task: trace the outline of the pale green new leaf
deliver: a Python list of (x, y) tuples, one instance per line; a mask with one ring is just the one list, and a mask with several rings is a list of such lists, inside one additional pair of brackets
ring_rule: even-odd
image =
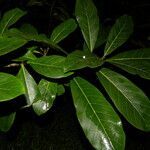
[(123, 76), (115, 72), (108, 69), (103, 69), (97, 73), (99, 79), (102, 84), (113, 101), (115, 105), (122, 115), (134, 126), (139, 129), (146, 131), (150, 131), (150, 101), (146, 95), (135, 85), (133, 83)]
[(37, 101), (32, 105), (34, 110), (37, 115), (41, 115), (45, 113), (51, 108), (56, 97), (57, 91), (57, 83), (47, 81), (47, 80), (42, 79), (39, 84), (38, 86), (41, 94), (39, 98), (38, 96), (36, 99)]
[(6, 73), (2, 73), (1, 71), (0, 76), (0, 102), (7, 101), (17, 97), (23, 94), (24, 94), (25, 91), (24, 90), (23, 83), (22, 85), (21, 81), (14, 76)]
[(45, 77), (55, 78), (59, 78), (66, 77), (72, 74), (73, 73), (65, 73), (64, 68), (64, 63), (66, 58), (62, 56), (52, 55), (50, 56), (44, 56), (40, 58), (37, 58), (33, 60), (28, 62), (35, 71), (42, 75), (47, 76)]
[(4, 36), (0, 36), (0, 56), (3, 55), (4, 55), (13, 51), (21, 47), (27, 43), (27, 41), (23, 39), (13, 37), (9, 38)]
[(17, 22), (20, 18), (26, 14), (26, 12), (19, 9), (20, 8), (17, 8), (10, 10), (4, 14), (4, 15), (0, 21), (0, 34), (3, 34), (9, 27)]
[(65, 65), (64, 65), (66, 73), (67, 72), (73, 70), (75, 70), (87, 67), (92, 68), (98, 67), (98, 66), (102, 65), (102, 60), (100, 58), (93, 54), (87, 51), (88, 52), (82, 51), (77, 50), (68, 55), (65, 61)]
[(56, 27), (53, 31), (50, 38), (51, 41), (57, 44), (58, 43), (64, 39), (65, 38), (77, 28), (77, 25), (74, 19), (69, 19), (65, 21)]
[(14, 122), (16, 114), (15, 112), (13, 113), (12, 113), (6, 116), (1, 116), (0, 119), (0, 131), (6, 132), (9, 131)]
[(121, 16), (116, 22), (113, 26), (109, 34), (105, 48), (104, 52), (104, 56), (105, 56), (111, 53), (127, 41), (127, 40), (133, 31), (133, 25), (132, 18), (130, 16), (124, 15), (125, 16)]
[(93, 0), (77, 0), (76, 3), (76, 7), (75, 12), (76, 18), (78, 22), (80, 27), (85, 41), (90, 51), (92, 52), (94, 48), (97, 38), (99, 29), (99, 18), (98, 16), (96, 7), (95, 7), (93, 2), (91, 1)]
[(150, 79), (150, 48), (144, 48), (146, 49), (133, 50), (121, 53), (109, 59), (107, 59), (107, 61), (128, 72), (132, 74), (136, 74), (143, 78)]
[(32, 104), (34, 101), (36, 97), (39, 93), (38, 87), (34, 79), (33, 78), (26, 69), (23, 65), (22, 65), (20, 70), (18, 74), (18, 78), (21, 79), (21, 80), (23, 84), (25, 89), (25, 93), (26, 101), (28, 106), (32, 105)]
[(71, 81), (71, 90), (78, 119), (81, 126), (86, 136), (95, 149), (98, 150), (102, 149), (107, 150), (124, 150), (125, 142), (125, 137), (121, 121), (111, 106), (97, 88), (85, 80), (79, 77), (75, 78)]

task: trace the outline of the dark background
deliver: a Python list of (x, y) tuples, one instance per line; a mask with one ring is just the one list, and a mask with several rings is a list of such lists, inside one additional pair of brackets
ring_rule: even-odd
[[(7, 133), (0, 133), (0, 150), (26, 150), (24, 149), (34, 150), (92, 150), (92, 146), (88, 142), (76, 118), (71, 96), (69, 94), (69, 90), (68, 91), (65, 96), (61, 96), (57, 98), (54, 105), (50, 111), (46, 114), (38, 118), (33, 112), (31, 108), (23, 110), (18, 110), (17, 117), (13, 126), (11, 130)], [(102, 24), (108, 26), (112, 25), (116, 19), (123, 14), (127, 14), (132, 16), (134, 23), (134, 32), (128, 42), (124, 46), (123, 44), (124, 49), (132, 49), (139, 48), (150, 47), (150, 1), (148, 0), (133, 1), (129, 0), (95, 0), (96, 7), (98, 8), (100, 19)], [(45, 0), (32, 3), (29, 3), (29, 0), (0, 0), (0, 13), (1, 15), (6, 11), (12, 8), (18, 7), (24, 10), (27, 10), (28, 14), (18, 22), (16, 27), (25, 22), (30, 23), (36, 27), (40, 33), (50, 34), (53, 28), (61, 22), (66, 19), (72, 17), (74, 18), (74, 12), (75, 0)], [(124, 125), (124, 129), (127, 137), (126, 142), (126, 150), (149, 150), (150, 144), (150, 133), (146, 133), (136, 129), (133, 127), (121, 116)], [(83, 39), (82, 38), (81, 33), (77, 30), (60, 44), (69, 52), (76, 48), (81, 46), (80, 44)], [(150, 97), (149, 89), (149, 81), (139, 78), (140, 77), (130, 75), (124, 72), (120, 72), (125, 75), (129, 78), (136, 84)], [(14, 101), (6, 104), (4, 103), (0, 104), (0, 113), (4, 113), (4, 109), (5, 107), (5, 112), (19, 108), (22, 103), (18, 101), (24, 97), (20, 97)], [(6, 69), (1, 71), (12, 72)], [(88, 71), (89, 76), (92, 75)]]

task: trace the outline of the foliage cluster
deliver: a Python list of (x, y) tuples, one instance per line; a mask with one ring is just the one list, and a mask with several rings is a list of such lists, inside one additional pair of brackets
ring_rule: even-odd
[[(150, 102), (148, 98), (141, 89), (140, 89), (127, 78), (121, 74), (109, 68), (106, 64), (111, 64), (131, 74), (137, 75), (148, 80), (150, 79), (150, 49), (148, 48), (133, 50), (129, 50), (118, 54), (113, 53), (128, 40), (133, 31), (133, 22), (131, 17), (126, 15), (119, 17), (108, 33), (100, 23), (99, 18), (97, 13), (97, 9), (91, 0), (76, 0), (75, 13), (76, 19), (71, 18), (66, 20), (59, 25), (52, 31), (51, 35), (39, 34), (37, 30), (30, 24), (23, 24), (20, 28), (15, 28), (14, 25), (18, 20), (26, 14), (26, 12), (17, 8), (10, 10), (4, 14), (0, 21), (0, 54), (1, 58), (9, 54), (19, 53), (26, 44), (30, 43), (26, 50), (26, 53), (20, 57), (10, 60), (12, 63), (2, 67), (7, 67), (20, 66), (17, 75), (0, 72), (0, 102), (7, 102), (21, 95), (24, 95), (26, 100), (26, 105), (20, 109), (32, 107), (35, 113), (40, 116), (45, 113), (51, 108), (56, 97), (65, 93), (66, 87), (69, 87), (73, 98), (73, 102), (75, 107), (78, 120), (87, 138), (96, 150), (107, 149), (122, 150), (125, 146), (125, 134), (122, 125), (121, 119), (114, 109), (114, 106), (128, 122), (138, 129), (145, 131), (150, 131)], [(79, 50), (75, 50), (70, 53), (67, 52), (58, 44), (78, 28), (80, 28), (84, 40), (83, 47)], [(113, 107), (110, 103), (103, 95), (100, 89), (82, 77), (81, 72), (83, 68), (89, 68), (95, 75), (95, 81), (102, 85), (113, 102)], [(6, 132), (11, 128), (15, 118), (16, 112), (12, 112), (6, 116), (0, 116), (0, 130)], [(97, 55), (95, 51), (102, 51), (100, 47), (105, 44), (103, 56)], [(39, 82), (35, 80), (32, 73), (36, 71), (36, 76), (38, 76)], [(44, 44), (48, 48), (40, 49), (40, 44)], [(51, 50), (55, 51), (55, 54), (51, 54)]]

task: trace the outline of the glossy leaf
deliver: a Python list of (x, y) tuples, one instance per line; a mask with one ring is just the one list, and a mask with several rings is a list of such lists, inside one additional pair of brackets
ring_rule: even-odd
[(97, 73), (98, 76), (100, 81), (108, 93), (117, 108), (126, 119), (134, 126), (139, 129), (146, 131), (150, 131), (150, 102), (148, 98), (139, 88), (126, 78), (123, 76), (119, 74), (108, 69), (103, 69)]
[(54, 29), (51, 35), (50, 40), (55, 43), (59, 43), (61, 41), (65, 38), (77, 28), (77, 25), (74, 19), (67, 19), (69, 20), (65, 21), (58, 26)]
[(127, 40), (133, 31), (133, 25), (132, 18), (130, 16), (124, 15), (125, 16), (121, 16), (116, 22), (112, 28), (109, 34), (105, 48), (104, 52), (104, 56), (105, 56), (111, 53), (127, 41)]
[(141, 77), (148, 79), (150, 79), (150, 48), (146, 48), (144, 49), (134, 50), (121, 53), (107, 60), (109, 62), (113, 64), (130, 73), (139, 75)]
[(22, 65), (20, 70), (18, 74), (18, 79), (19, 77), (24, 85), (25, 89), (25, 95), (27, 103), (28, 106), (32, 105), (32, 104), (34, 101), (39, 92), (37, 85), (33, 78), (26, 69), (23, 65)]
[(9, 131), (9, 130), (13, 124), (15, 119), (16, 113), (15, 112), (10, 114), (9, 115), (0, 117), (0, 131), (6, 132)]
[(99, 66), (102, 65), (102, 60), (100, 58), (93, 54), (89, 52), (86, 52), (77, 50), (68, 55), (65, 61), (65, 71), (68, 72), (68, 71), (80, 69), (86, 67), (94, 68)]
[(12, 25), (17, 22), (20, 18), (26, 14), (26, 12), (19, 9), (20, 8), (14, 8), (16, 9), (9, 10), (9, 11), (5, 13), (0, 22), (0, 34), (2, 34)]
[(15, 76), (5, 73), (2, 73), (1, 71), (0, 76), (0, 102), (7, 101), (17, 97), (23, 94), (24, 94), (24, 88), (20, 80), (15, 77)]
[(104, 97), (99, 91), (98, 89), (84, 79), (77, 77), (78, 78), (74, 78), (71, 82), (71, 90), (73, 97), (74, 103), (76, 110), (77, 116), (83, 130), (86, 136), (89, 140), (90, 142), (96, 150), (104, 149), (115, 150), (122, 150), (124, 149), (125, 139), (124, 133), (123, 131), (122, 124), (118, 116), (115, 112), (111, 106)]
[(93, 0), (77, 0), (76, 3), (76, 7), (75, 12), (76, 18), (78, 22), (80, 27), (85, 41), (90, 51), (92, 52), (94, 48), (97, 38), (99, 29), (99, 18), (97, 14), (97, 10), (92, 1)]
[(21, 47), (27, 43), (27, 41), (26, 40), (13, 37), (11, 38), (0, 36), (0, 56), (3, 55), (4, 55), (13, 51)]
[(59, 78), (66, 77), (72, 74), (73, 73), (65, 73), (64, 70), (64, 63), (66, 58), (62, 56), (50, 55), (52, 56), (46, 56), (39, 58), (36, 59), (28, 62), (35, 71), (42, 75), (47, 76), (45, 77), (55, 78)]
[(57, 83), (47, 81), (42, 79), (39, 84), (38, 86), (41, 94), (41, 96), (36, 98), (39, 99), (34, 103), (33, 104), (33, 108), (37, 115), (41, 115), (45, 113), (51, 108), (56, 97), (57, 91)]

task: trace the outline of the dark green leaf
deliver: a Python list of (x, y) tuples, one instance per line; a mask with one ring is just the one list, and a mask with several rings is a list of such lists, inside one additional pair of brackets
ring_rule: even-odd
[(19, 39), (23, 39), (29, 41), (31, 40), (25, 35), (27, 34), (25, 34), (18, 29), (16, 28), (12, 28), (10, 29), (6, 32), (5, 33), (4, 35), (7, 37), (13, 38), (14, 37)]
[(59, 78), (66, 77), (72, 74), (73, 73), (65, 73), (64, 68), (64, 63), (66, 58), (62, 56), (52, 55), (50, 56), (46, 56), (39, 58), (36, 59), (28, 62), (37, 73), (38, 71), (38, 73), (47, 77), (54, 78)]
[(34, 52), (31, 52), (30, 50), (28, 51), (27, 52), (25, 55), (14, 60), (12, 61), (16, 61), (20, 62), (32, 60), (36, 59), (36, 56), (32, 53)]
[(34, 101), (39, 92), (37, 85), (33, 78), (26, 69), (23, 65), (22, 65), (20, 70), (18, 74), (18, 78), (19, 78), (21, 79), (23, 84), (24, 84), (25, 90), (25, 95), (27, 102), (28, 106), (32, 105), (32, 104)]
[(147, 79), (150, 79), (150, 48), (144, 48), (146, 49), (135, 50), (124, 52), (117, 55), (107, 60), (109, 62), (113, 64), (130, 73), (139, 75), (140, 76)]
[(39, 39), (39, 35), (37, 31), (32, 25), (28, 24), (23, 24), (20, 29), (14, 28), (11, 29), (6, 32), (5, 35), (9, 37), (15, 37), (27, 40), (28, 41), (32, 41), (32, 40), (36, 41), (36, 39)]
[(73, 70), (80, 69), (86, 67), (94, 68), (99, 66), (102, 65), (102, 60), (100, 58), (93, 54), (89, 52), (87, 52), (76, 50), (78, 51), (75, 51), (68, 55), (65, 62), (65, 71), (67, 72)]
[(41, 115), (45, 113), (51, 108), (56, 97), (57, 91), (57, 83), (47, 81), (42, 79), (39, 84), (38, 86), (41, 94), (41, 96), (36, 98), (39, 99), (34, 103), (33, 104), (33, 108), (37, 115)]
[(82, 32), (83, 36), (88, 47), (91, 52), (93, 51), (97, 38), (99, 29), (99, 18), (97, 14), (97, 10), (92, 1), (93, 0), (77, 0), (76, 3), (76, 8), (75, 12), (76, 18), (78, 22)]
[(57, 95), (59, 96), (64, 94), (65, 93), (65, 89), (63, 85), (61, 85), (61, 84), (57, 86)]
[(150, 131), (150, 102), (146, 95), (135, 85), (130, 81), (126, 78), (119, 74), (112, 71), (108, 69), (103, 69), (97, 73), (98, 76), (100, 81), (103, 85), (117, 108), (126, 119), (134, 126), (139, 129), (146, 131)]
[(116, 22), (112, 28), (109, 34), (107, 42), (105, 48), (104, 52), (104, 56), (105, 56), (111, 53), (115, 50), (120, 46), (125, 43), (133, 31), (133, 25), (132, 18), (130, 16), (124, 15), (125, 16), (121, 16)]
[(73, 97), (75, 107), (76, 107), (77, 116), (86, 136), (89, 140), (90, 142), (96, 150), (104, 149), (105, 150), (123, 150), (124, 148), (125, 140), (125, 136), (123, 130), (121, 121), (111, 106), (99, 91), (98, 89), (84, 79), (77, 77), (79, 78), (74, 78), (71, 82), (71, 89)]
[(97, 39), (95, 46), (95, 49), (99, 47), (104, 44), (107, 40), (108, 35), (110, 30), (110, 27), (108, 27), (100, 26), (100, 27)]
[[(94, 49), (98, 48), (99, 47), (105, 43), (107, 39), (110, 29), (110, 27), (106, 27), (100, 26), (99, 33), (98, 34), (97, 41), (96, 41)], [(86, 43), (84, 43), (83, 48), (84, 51), (90, 51)]]
[(13, 51), (21, 47), (27, 43), (27, 41), (23, 39), (12, 37), (11, 38), (5, 37), (0, 36), (0, 56), (3, 55), (4, 55)]
[(50, 40), (55, 43), (59, 43), (61, 41), (65, 38), (76, 29), (77, 25), (74, 19), (68, 19), (68, 20), (62, 23), (54, 29), (51, 35)]
[(17, 8), (10, 10), (4, 14), (4, 15), (0, 22), (0, 34), (3, 34), (5, 31), (6, 30), (12, 25), (17, 22), (20, 18), (26, 14), (27, 13), (23, 11), (18, 8)]
[(22, 84), (21, 85), (21, 81), (14, 76), (9, 74), (3, 73), (1, 71), (0, 76), (0, 102), (7, 101), (12, 99), (20, 95), (24, 94), (24, 88)]
[(29, 36), (38, 36), (38, 32), (36, 28), (30, 24), (23, 24), (20, 29), (20, 31)]
[[(63, 52), (63, 53), (67, 54), (63, 49), (53, 42), (48, 38), (47, 37), (45, 34), (40, 34), (36, 35), (38, 34), (34, 31), (27, 33), (27, 28), (25, 32), (19, 30), (15, 28), (13, 28), (9, 30), (5, 33), (5, 36), (10, 37), (17, 37), (15, 38), (22, 39), (28, 41), (34, 41), (46, 44), (54, 49), (56, 49)], [(32, 30), (32, 27), (31, 28)]]
[(0, 130), (4, 132), (6, 132), (10, 129), (13, 124), (15, 119), (16, 113), (13, 113), (9, 114), (10, 115), (0, 117)]

